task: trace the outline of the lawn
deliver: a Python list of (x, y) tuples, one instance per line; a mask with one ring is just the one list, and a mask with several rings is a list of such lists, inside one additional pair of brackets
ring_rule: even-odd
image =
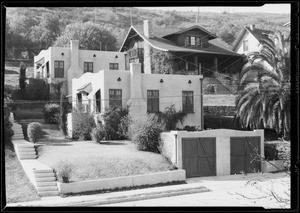
[(16, 155), (12, 149), (6, 146), (5, 151), (5, 173), (6, 195), (6, 203), (22, 202), (40, 199), (38, 195), (36, 190), (27, 177)]
[(55, 125), (43, 125), (46, 136), (38, 144), (42, 145), (38, 147), (39, 161), (57, 170), (59, 163), (62, 159), (67, 160), (72, 163), (73, 171), (70, 181), (75, 181), (92, 180), (96, 179), (117, 177), (166, 171), (170, 170), (171, 165), (162, 155), (150, 152), (145, 152), (137, 150), (134, 144), (129, 141), (111, 141), (104, 144), (98, 144), (92, 141), (73, 141), (65, 139), (59, 130), (52, 127)]

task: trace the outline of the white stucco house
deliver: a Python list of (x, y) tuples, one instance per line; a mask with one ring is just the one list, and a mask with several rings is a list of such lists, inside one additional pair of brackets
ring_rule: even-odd
[(178, 128), (182, 127), (186, 125), (195, 126), (201, 126), (202, 114), (202, 101), (201, 94), (203, 75), (174, 75), (142, 73), (141, 63), (130, 63), (130, 70), (101, 70), (95, 73), (84, 73), (81, 77), (72, 79), (72, 103), (73, 107), (82, 106), (83, 110), (86, 110), (86, 107), (91, 107), (90, 110), (96, 114), (102, 114), (110, 106), (114, 105), (124, 107), (128, 106), (130, 116), (134, 119), (140, 119), (144, 117), (149, 113), (154, 113), (160, 111), (164, 111), (166, 107), (174, 104), (177, 111), (182, 110), (188, 113), (183, 124), (179, 123)]
[(66, 94), (70, 94), (72, 89), (72, 79), (77, 78), (86, 73), (93, 73), (102, 69), (109, 70), (127, 70), (126, 63), (126, 53), (122, 52), (105, 51), (89, 50), (85, 50), (79, 49), (79, 40), (70, 40), (70, 47), (50, 47), (46, 50), (42, 50), (38, 55), (34, 57), (34, 78), (41, 78), (46, 79), (49, 83), (53, 82), (57, 82), (66, 81), (65, 87), (62, 91)]
[(273, 34), (273, 31), (265, 30), (256, 28), (253, 24), (249, 26), (251, 27), (244, 26), (244, 28), (240, 35), (238, 37), (236, 41), (233, 46), (233, 51), (240, 54), (244, 54), (246, 55), (251, 52), (259, 50), (261, 45), (260, 41), (263, 39), (269, 38), (269, 35)]

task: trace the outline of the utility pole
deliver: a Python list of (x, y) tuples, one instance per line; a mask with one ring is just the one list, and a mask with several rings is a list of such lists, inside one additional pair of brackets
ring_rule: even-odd
[(199, 22), (199, 6), (198, 9), (196, 22), (197, 25)]
[(132, 11), (130, 6), (130, 21), (132, 27)]

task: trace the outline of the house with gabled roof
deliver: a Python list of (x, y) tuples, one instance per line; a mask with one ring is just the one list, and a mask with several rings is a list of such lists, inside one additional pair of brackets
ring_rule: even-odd
[[(210, 88), (204, 91), (209, 91), (223, 94), (230, 93), (229, 89), (220, 83), (215, 77), (216, 73), (239, 73), (243, 64), (242, 56), (239, 54), (234, 52), (221, 41), (217, 36), (198, 25), (193, 25), (183, 29), (173, 29), (154, 27), (152, 25), (148, 20), (145, 20), (143, 25), (131, 26), (122, 45), (121, 44), (120, 52), (127, 52), (127, 64), (132, 63), (142, 63), (142, 72), (147, 73), (162, 73), (162, 69), (156, 64), (161, 63), (162, 65), (172, 64), (172, 68), (163, 74), (201, 75), (203, 75), (207, 82), (216, 89)], [(168, 60), (161, 62), (157, 62), (164, 56), (168, 58)], [(154, 54), (158, 55), (156, 58)]]
[(252, 24), (248, 27), (249, 26), (244, 26), (244, 28), (236, 40), (233, 46), (233, 51), (240, 54), (244, 54), (246, 55), (251, 52), (260, 50), (261, 45), (260, 41), (264, 39), (269, 39), (269, 36), (273, 34), (274, 32), (269, 30), (259, 29), (255, 27), (256, 26)]

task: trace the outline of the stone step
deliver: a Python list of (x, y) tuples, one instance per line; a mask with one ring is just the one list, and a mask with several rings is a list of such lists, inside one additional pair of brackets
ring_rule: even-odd
[(45, 169), (41, 170), (33, 169), (33, 173), (53, 173), (53, 169)]
[(49, 182), (46, 181), (44, 182), (36, 182), (37, 187), (44, 187), (48, 186), (46, 187), (50, 186), (48, 187), (53, 186), (57, 186), (57, 185), (56, 181), (47, 181)]
[(58, 187), (56, 186), (44, 186), (40, 187), (37, 187), (37, 188), (39, 192), (48, 191), (58, 191)]
[(34, 177), (37, 178), (50, 177), (54, 177), (55, 176), (53, 172), (49, 173), (34, 173)]
[(36, 182), (47, 182), (54, 181), (57, 179), (54, 177), (45, 177), (41, 178), (35, 178), (36, 180)]
[(59, 192), (57, 191), (44, 191), (46, 192), (42, 191), (44, 192), (38, 192), (38, 195), (42, 197), (54, 196), (58, 196), (59, 194)]

